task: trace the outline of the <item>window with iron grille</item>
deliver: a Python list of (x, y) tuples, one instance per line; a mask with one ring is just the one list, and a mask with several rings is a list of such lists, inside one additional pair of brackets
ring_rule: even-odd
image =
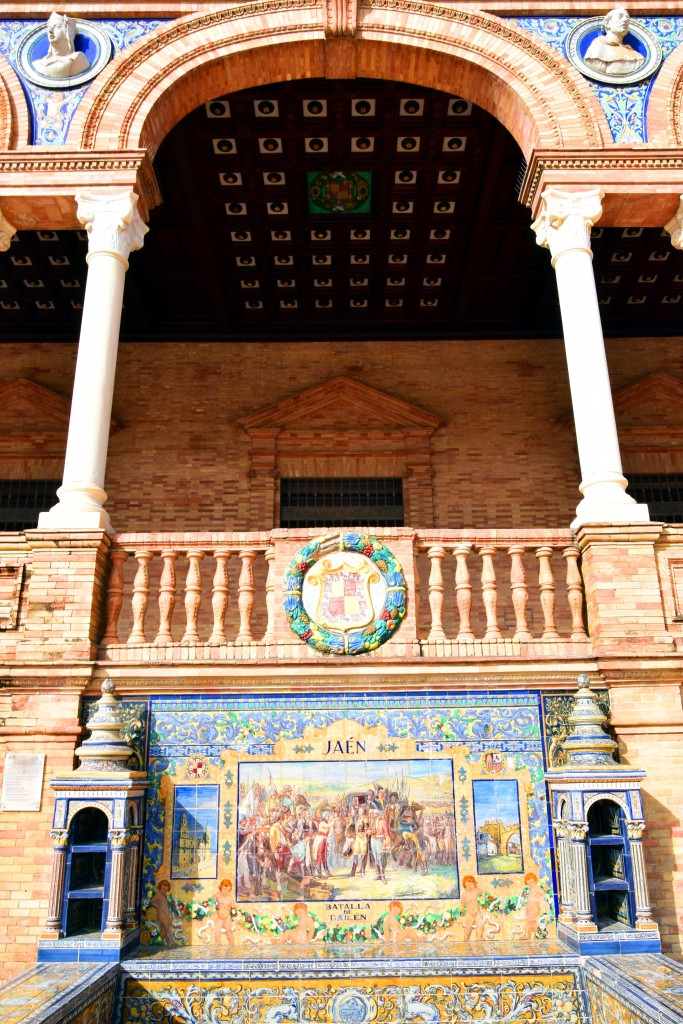
[(280, 524), (282, 528), (310, 528), (340, 526), (387, 527), (404, 525), (403, 482), (401, 478), (364, 478), (286, 478), (281, 480), (280, 511)]
[(683, 474), (629, 474), (629, 483), (627, 491), (637, 502), (647, 504), (651, 520), (669, 523), (683, 523)]
[(56, 490), (61, 484), (61, 480), (0, 480), (0, 531), (17, 531), (36, 528), (40, 512), (49, 510), (57, 501)]

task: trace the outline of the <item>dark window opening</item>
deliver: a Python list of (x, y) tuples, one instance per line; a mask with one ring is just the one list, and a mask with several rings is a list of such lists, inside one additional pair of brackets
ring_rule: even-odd
[(404, 526), (403, 483), (401, 478), (346, 478), (287, 478), (281, 480), (280, 523), (281, 528), (310, 528), (340, 526), (384, 527)]
[(56, 491), (61, 484), (61, 480), (0, 480), (0, 531), (20, 531), (37, 527), (39, 514), (47, 510), (57, 502)]
[(637, 502), (649, 505), (650, 520), (670, 523), (683, 523), (683, 474), (631, 474), (629, 478), (629, 483), (627, 491)]

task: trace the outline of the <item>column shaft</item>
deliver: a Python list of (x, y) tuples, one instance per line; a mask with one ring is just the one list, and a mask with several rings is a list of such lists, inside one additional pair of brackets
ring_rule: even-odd
[(626, 492), (627, 481), (623, 476), (613, 404), (592, 263), (590, 231), (602, 214), (600, 190), (573, 193), (551, 188), (543, 192), (541, 213), (533, 225), (538, 244), (550, 249), (556, 275), (582, 481), (579, 488), (584, 497), (578, 506), (573, 528), (589, 522), (640, 522), (649, 520), (647, 506), (637, 504)]
[(111, 529), (108, 515), (103, 507), (106, 497), (104, 483), (125, 275), (130, 252), (141, 247), (146, 228), (137, 212), (137, 196), (130, 192), (117, 195), (92, 195), (84, 192), (77, 196), (79, 219), (89, 234), (88, 271), (71, 408), (63, 481), (58, 493), (59, 503), (39, 518), (39, 528), (92, 529)]

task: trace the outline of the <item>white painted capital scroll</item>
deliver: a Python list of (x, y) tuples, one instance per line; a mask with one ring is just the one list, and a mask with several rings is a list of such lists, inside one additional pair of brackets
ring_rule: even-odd
[(8, 251), (13, 237), (16, 233), (16, 229), (4, 216), (0, 210), (0, 252)]
[(539, 215), (532, 227), (539, 245), (550, 250), (553, 268), (560, 256), (569, 251), (578, 251), (586, 253), (592, 258), (590, 238), (592, 227), (599, 221), (602, 214), (602, 199), (605, 195), (601, 189), (574, 193), (552, 188), (543, 191), (541, 210)]
[(664, 230), (668, 232), (671, 238), (671, 243), (674, 248), (679, 249), (683, 249), (683, 194), (679, 201), (679, 206), (675, 214), (665, 225)]
[(109, 195), (101, 195), (84, 191), (77, 194), (77, 218), (88, 234), (88, 254), (86, 258), (88, 265), (96, 254), (107, 254), (122, 260), (127, 270), (129, 253), (141, 248), (148, 229), (137, 210), (138, 197), (133, 191)]

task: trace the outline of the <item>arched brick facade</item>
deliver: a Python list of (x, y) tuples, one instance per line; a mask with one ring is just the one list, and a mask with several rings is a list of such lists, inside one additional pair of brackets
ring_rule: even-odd
[(25, 97), (18, 77), (9, 63), (4, 57), (0, 55), (0, 148), (6, 150), (16, 148), (30, 143), (30, 122), (28, 109)]
[(649, 142), (665, 146), (681, 146), (683, 142), (683, 128), (681, 124), (683, 113), (683, 45), (679, 45), (666, 59), (653, 85), (648, 105), (647, 125)]
[(599, 149), (610, 136), (596, 97), (574, 69), (549, 47), (496, 16), (450, 8), (428, 8), (416, 0), (377, 0), (358, 9), (354, 35), (336, 34), (340, 26), (329, 25), (329, 12), (308, 0), (287, 0), (287, 4), (249, 5), (190, 15), (162, 28), (119, 56), (87, 95), (72, 124), (68, 142), (83, 149), (147, 148), (152, 157), (172, 126), (199, 104), (224, 93), (294, 78), (362, 76), (406, 81), (464, 96), (486, 109), (509, 129), (527, 157), (534, 148)]

